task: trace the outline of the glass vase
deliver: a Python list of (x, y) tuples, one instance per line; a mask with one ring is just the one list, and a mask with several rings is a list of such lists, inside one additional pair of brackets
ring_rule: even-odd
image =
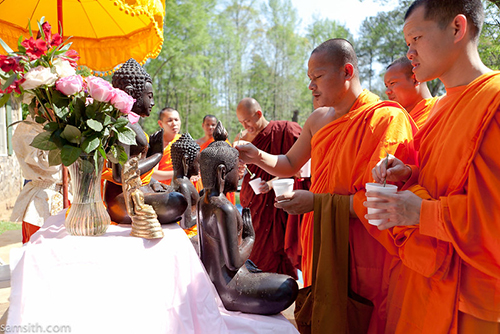
[(111, 220), (101, 197), (101, 172), (103, 167), (104, 157), (99, 157), (96, 162), (93, 155), (81, 155), (73, 164), (68, 167), (71, 180), (73, 199), (65, 220), (65, 226), (68, 233), (77, 236), (94, 236), (103, 235), (110, 224)]

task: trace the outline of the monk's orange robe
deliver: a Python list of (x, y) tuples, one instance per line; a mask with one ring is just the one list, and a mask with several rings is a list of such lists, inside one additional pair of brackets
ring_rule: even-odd
[(388, 307), (387, 333), (457, 333), (457, 327), (459, 311), (463, 315), (498, 323), (500, 319), (500, 157), (497, 150), (500, 139), (500, 72), (491, 72), (481, 76), (468, 85), (451, 88), (437, 103), (432, 111), (432, 116), (415, 137), (415, 146), (419, 151), (418, 160), (420, 167), (412, 167), (413, 174), (407, 185), (418, 179), (418, 184), (409, 188), (427, 200), (422, 201), (419, 225), (393, 228), (393, 233), (402, 263)]
[[(164, 149), (162, 158), (159, 163), (158, 166), (158, 170), (163, 171), (173, 171), (173, 167), (172, 163), (170, 150), (173, 143), (178, 140), (181, 136), (180, 134), (176, 134), (174, 138)], [(164, 180), (158, 181), (165, 184), (170, 185), (171, 183), (171, 179), (169, 180)]]
[[(373, 303), (374, 309), (370, 325), (370, 332), (377, 333), (383, 332), (385, 324), (385, 310), (384, 305), (387, 294), (389, 272), (397, 254), (395, 247), (392, 256), (379, 242), (395, 245), (389, 233), (379, 231), (376, 226), (369, 225), (365, 219), (366, 209), (362, 204), (366, 199), (365, 192), (365, 184), (373, 181), (371, 170), (381, 158), (386, 157), (386, 151), (393, 154), (397, 151), (404, 159), (414, 153), (405, 144), (410, 142), (416, 127), (399, 104), (389, 101), (380, 101), (379, 97), (366, 90), (364, 90), (346, 115), (324, 126), (313, 137), (311, 143), (311, 165), (312, 185), (310, 189), (313, 193), (332, 193), (340, 195), (354, 195), (354, 209), (359, 219), (350, 218), (349, 233), (349, 250), (350, 256), (349, 271), (350, 289)], [(304, 218), (301, 228), (302, 258), (302, 267), (304, 278), (304, 286), (308, 286), (311, 282), (313, 219), (313, 213), (307, 213)], [(378, 242), (374, 237), (381, 238)]]
[[(200, 177), (196, 182), (193, 182), (194, 186), (199, 193), (203, 188), (203, 186), (201, 178)], [(200, 153), (206, 148), (208, 147), (210, 143), (214, 142), (214, 141), (213, 137), (201, 144), (200, 147)], [(227, 198), (234, 206), (236, 202), (235, 199), (235, 194), (236, 193), (233, 192), (225, 194)], [(230, 142), (226, 139), (227, 143), (232, 146)]]
[(415, 123), (419, 129), (424, 125), (428, 118), (431, 110), (434, 105), (439, 98), (440, 97), (431, 97), (433, 98), (424, 99), (417, 104), (409, 113)]

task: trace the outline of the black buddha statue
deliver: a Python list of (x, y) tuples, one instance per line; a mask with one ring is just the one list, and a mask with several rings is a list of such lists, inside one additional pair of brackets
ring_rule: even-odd
[[(129, 158), (140, 157), (138, 165), (140, 172), (142, 184), (141, 190), (144, 194), (145, 204), (151, 205), (156, 213), (158, 219), (161, 224), (171, 223), (179, 221), (187, 206), (186, 200), (182, 194), (173, 191), (172, 187), (167, 186), (151, 178), (152, 171), (161, 159), (163, 152), (163, 129), (157, 132), (148, 138), (139, 123), (127, 125), (136, 133), (136, 145), (122, 145)], [(152, 80), (148, 73), (133, 59), (129, 59), (121, 68), (114, 73), (112, 81), (113, 86), (126, 92), (136, 100), (131, 111), (143, 117), (148, 117), (154, 105)], [(130, 224), (131, 220), (127, 212), (121, 184), (122, 166), (117, 163), (110, 163), (112, 170), (112, 182), (107, 182), (104, 192), (104, 199), (109, 213), (113, 222)]]
[(194, 247), (197, 253), (199, 253), (199, 239), (197, 234), (193, 235), (192, 227), (197, 224), (197, 203), (199, 199), (199, 194), (192, 182), (190, 178), (199, 174), (199, 157), (200, 147), (192, 138), (189, 133), (185, 133), (171, 145), (171, 156), (174, 175), (171, 184), (174, 190), (180, 193), (186, 198), (187, 204), (187, 208), (182, 217), (179, 225), (186, 230), (191, 229), (187, 232), (190, 236), (190, 240)]
[(200, 240), (200, 257), (227, 310), (267, 315), (279, 313), (291, 305), (297, 296), (298, 286), (295, 280), (289, 276), (280, 274), (261, 272), (250, 263), (246, 263), (254, 243), (255, 235), (249, 210), (243, 210), (243, 217), (234, 205), (226, 198), (225, 193), (237, 190), (238, 180), (238, 151), (225, 142), (227, 134), (220, 121), (214, 132), (214, 142), (201, 152), (200, 157), (201, 175), (205, 192), (198, 202), (198, 233)]

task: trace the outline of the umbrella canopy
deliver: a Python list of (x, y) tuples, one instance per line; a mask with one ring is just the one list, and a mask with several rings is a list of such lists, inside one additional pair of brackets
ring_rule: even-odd
[[(25, 38), (29, 38), (29, 20), (35, 36), (38, 29), (36, 22), (43, 17), (55, 28), (58, 24), (58, 17), (61, 21), (63, 29), (63, 38), (71, 36), (72, 48), (80, 54), (79, 64), (87, 66), (96, 71), (112, 71), (114, 67), (132, 58), (142, 64), (149, 58), (155, 58), (161, 50), (163, 39), (163, 21), (165, 10), (165, 0), (21, 0), (0, 0), (0, 36), (12, 49), (17, 49), (18, 40), (21, 35)], [(58, 4), (62, 7), (58, 16)]]

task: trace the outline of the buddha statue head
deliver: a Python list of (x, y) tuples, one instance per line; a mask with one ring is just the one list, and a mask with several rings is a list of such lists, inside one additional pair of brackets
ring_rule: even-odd
[(200, 147), (190, 135), (189, 133), (183, 133), (179, 139), (174, 142), (171, 146), (171, 156), (174, 173), (178, 176), (180, 171), (183, 174), (181, 175), (189, 178), (194, 175), (198, 175), (199, 169), (199, 157)]
[(213, 134), (214, 141), (205, 149), (200, 153), (200, 162), (201, 176), (203, 184), (206, 189), (213, 189), (224, 193), (236, 191), (238, 183), (238, 161), (239, 153), (236, 149), (231, 147), (225, 140), (229, 136), (219, 120)]
[(131, 111), (143, 117), (149, 116), (154, 105), (152, 82), (152, 80), (150, 76), (137, 61), (132, 58), (126, 62), (113, 74), (112, 83), (113, 86), (126, 92), (136, 100), (136, 101)]

